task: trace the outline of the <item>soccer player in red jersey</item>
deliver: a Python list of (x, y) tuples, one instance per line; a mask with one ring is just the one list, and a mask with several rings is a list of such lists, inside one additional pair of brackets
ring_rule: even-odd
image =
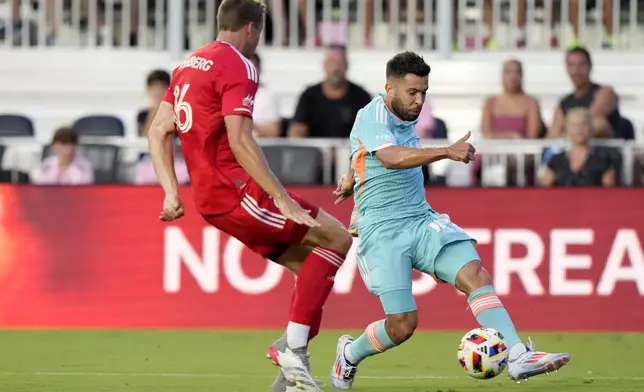
[(219, 7), (217, 18), (219, 33), (216, 41), (198, 50), (174, 70), (171, 84), (148, 133), (150, 152), (159, 181), (166, 193), (160, 220), (172, 221), (181, 217), (184, 212), (173, 164), (173, 133), (178, 132), (192, 184), (197, 210), (208, 223), (238, 239), (253, 251), (287, 268), (298, 275), (292, 298), (286, 334), (270, 347), (269, 356), (280, 369), (280, 374), (273, 387), (273, 392), (282, 392), (294, 386), (303, 391), (319, 392), (319, 387), (311, 375), (307, 350), (308, 342), (318, 333), (324, 304), (332, 288), (335, 274), (343, 262), (352, 242), (351, 236), (342, 224), (327, 213), (296, 195), (285, 190), (269, 168), (261, 149), (253, 137), (252, 111), (258, 83), (258, 73), (248, 58), (256, 49), (261, 32), (265, 9), (259, 0), (224, 0)]

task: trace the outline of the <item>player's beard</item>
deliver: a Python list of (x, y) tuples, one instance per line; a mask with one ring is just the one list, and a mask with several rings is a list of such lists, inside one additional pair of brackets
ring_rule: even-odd
[(395, 97), (393, 97), (391, 101), (392, 110), (396, 116), (400, 119), (404, 121), (414, 121), (419, 117), (420, 112), (415, 112), (412, 110), (405, 107), (400, 101), (400, 100)]
[(345, 81), (345, 78), (341, 76), (337, 76), (329, 75), (326, 79), (326, 83), (331, 86), (334, 87), (338, 87), (342, 85)]

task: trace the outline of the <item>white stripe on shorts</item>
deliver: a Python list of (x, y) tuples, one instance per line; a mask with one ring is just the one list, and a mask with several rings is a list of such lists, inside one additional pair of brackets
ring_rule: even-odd
[(259, 221), (270, 226), (280, 229), (284, 228), (286, 222), (286, 218), (278, 214), (271, 213), (271, 212), (264, 209), (258, 207), (257, 203), (251, 196), (245, 195), (241, 203), (242, 207), (252, 216)]
[(281, 221), (285, 222), (286, 218), (282, 215), (278, 213), (276, 213), (264, 208), (260, 208), (258, 202), (251, 196), (245, 193), (244, 197), (248, 202), (254, 206), (257, 211), (267, 215), (279, 221)]

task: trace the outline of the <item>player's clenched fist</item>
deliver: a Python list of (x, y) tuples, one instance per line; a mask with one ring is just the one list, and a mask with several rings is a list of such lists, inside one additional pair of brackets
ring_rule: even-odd
[(164, 200), (163, 209), (160, 215), (159, 219), (162, 221), (169, 222), (181, 218), (184, 214), (184, 208), (181, 200), (178, 195), (167, 195)]
[(300, 205), (289, 196), (288, 195), (283, 197), (275, 198), (276, 203), (278, 208), (284, 217), (300, 225), (304, 225), (310, 227), (317, 227), (321, 225), (309, 214), (312, 211), (303, 209)]
[(460, 161), (465, 163), (469, 163), (475, 159), (475, 154), (476, 150), (471, 144), (467, 142), (471, 135), (471, 131), (468, 131), (467, 134), (452, 145), (448, 147), (448, 155), (449, 159), (456, 161)]
[(337, 187), (334, 191), (333, 194), (338, 197), (335, 202), (336, 205), (341, 203), (350, 197), (353, 193), (354, 186), (355, 184), (355, 180), (353, 176), (346, 174), (341, 177), (341, 178), (338, 182)]

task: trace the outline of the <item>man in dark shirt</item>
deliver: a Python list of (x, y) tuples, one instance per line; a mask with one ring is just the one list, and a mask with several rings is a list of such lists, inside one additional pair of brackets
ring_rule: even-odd
[(346, 75), (348, 65), (345, 48), (341, 46), (331, 46), (326, 51), (324, 61), (324, 68), (326, 76), (324, 81), (309, 87), (301, 94), (297, 107), (287, 135), (291, 137), (345, 138), (349, 137), (357, 112), (371, 101), (371, 96), (361, 87), (347, 80)]
[(564, 127), (564, 120), (569, 110), (580, 107), (587, 108), (592, 119), (593, 137), (620, 137), (620, 129), (621, 117), (618, 107), (618, 97), (612, 88), (594, 83), (590, 78), (592, 63), (589, 52), (585, 48), (577, 47), (566, 52), (566, 66), (568, 74), (575, 88), (574, 92), (564, 97), (557, 106), (549, 135), (554, 138), (565, 138)]

